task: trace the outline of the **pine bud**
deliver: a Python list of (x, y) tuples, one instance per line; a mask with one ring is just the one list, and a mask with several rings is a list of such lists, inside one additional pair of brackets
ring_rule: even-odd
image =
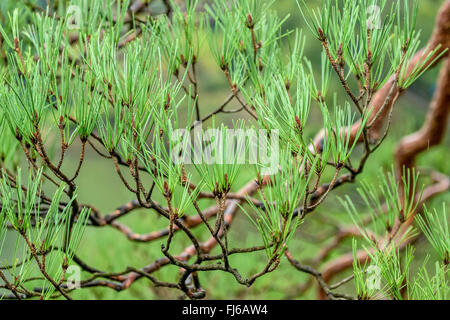
[(297, 125), (300, 130), (302, 129), (300, 118), (297, 116), (295, 118)]
[(337, 53), (338, 57), (342, 57), (343, 54), (342, 49), (343, 43), (341, 42), (338, 49)]
[(22, 137), (18, 129), (19, 128), (16, 128), (16, 132), (15, 136), (18, 141), (22, 141)]
[(247, 19), (247, 27), (249, 28), (253, 28), (254, 26), (253, 22), (253, 18), (252, 18), (251, 14), (248, 14)]
[(403, 53), (406, 53), (409, 45), (409, 40), (408, 38), (402, 48)]
[(224, 60), (224, 56), (221, 56), (221, 59), (220, 66), (223, 71), (226, 69), (225, 61)]
[(319, 36), (319, 40), (324, 41), (325, 39), (325, 37), (322, 29), (319, 27), (318, 30)]
[(288, 90), (289, 92), (290, 88), (290, 81), (287, 79), (285, 83), (285, 87), (287, 91)]
[(164, 105), (164, 109), (167, 113), (167, 111), (170, 107), (171, 98), (169, 92), (167, 95), (166, 101)]

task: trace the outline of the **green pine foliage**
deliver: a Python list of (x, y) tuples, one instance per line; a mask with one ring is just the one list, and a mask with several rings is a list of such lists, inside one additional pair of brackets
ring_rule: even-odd
[[(270, 277), (291, 253), (287, 248), (300, 240), (297, 232), (336, 188), (357, 178), (389, 132), (374, 142), (367, 132), (373, 125), (371, 103), (375, 93), (392, 78), (399, 91), (407, 90), (427, 69), (423, 67), (435, 56), (439, 48), (429, 51), (408, 75), (408, 62), (420, 48), (420, 33), (416, 28), (418, 1), (406, 0), (392, 2), (385, 0), (342, 1), (324, 0), (319, 8), (303, 0), (297, 2), (307, 26), (306, 30), (285, 30), (286, 17), (279, 18), (274, 1), (236, 0), (188, 1), (180, 7), (173, 1), (167, 1), (167, 12), (153, 14), (133, 12), (133, 1), (108, 1), (66, 0), (46, 8), (40, 1), (2, 1), (0, 30), (4, 55), (0, 69), (0, 208), (0, 297), (5, 298), (68, 298), (77, 288), (71, 287), (68, 267), (79, 264), (84, 271), (80, 287), (100, 286), (100, 277), (119, 291), (126, 289), (120, 279), (134, 271), (156, 285), (178, 290), (191, 299), (202, 298), (207, 294), (198, 283), (198, 274), (207, 271), (230, 273), (237, 284), (250, 286), (261, 277)], [(423, 209), (420, 201), (423, 189), (417, 171), (406, 169), (400, 173), (393, 171), (359, 185), (358, 191), (363, 207), (356, 205), (353, 193), (340, 199), (362, 237), (353, 242), (353, 292), (358, 299), (448, 299), (450, 294), (448, 282), (450, 235), (445, 210)], [(140, 238), (115, 220), (134, 209), (127, 209), (115, 216), (102, 216), (93, 204), (83, 204), (78, 197), (79, 172), (91, 164), (87, 149), (110, 161), (111, 174), (117, 175), (122, 183), (110, 188), (124, 190), (134, 198), (132, 204), (162, 218), (168, 231), (159, 258), (183, 271), (173, 273), (167, 283), (158, 279), (139, 264), (119, 273), (101, 272), (86, 266), (76, 255), (85, 231), (106, 225), (114, 226), (132, 240)], [(198, 66), (206, 52), (213, 57), (214, 71), (224, 79), (231, 93), (226, 102), (216, 110), (203, 110), (199, 87)], [(274, 171), (267, 174), (267, 163), (242, 164), (240, 157), (254, 147), (244, 132), (248, 129), (279, 133), (279, 150), (270, 146), (267, 154), (279, 157)], [(237, 203), (260, 236), (259, 245), (251, 248), (231, 238), (231, 207)], [(422, 232), (436, 251), (438, 260), (428, 256), (419, 271), (413, 274), (411, 267), (415, 251), (409, 243)], [(245, 256), (258, 251), (266, 251), (264, 266), (254, 274), (245, 274), (233, 265), (232, 255)], [(305, 56), (306, 34), (312, 32), (321, 51), (319, 69)], [(209, 140), (173, 135), (176, 129), (191, 132), (212, 117)], [(242, 171), (252, 172), (254, 194), (237, 194)], [(338, 286), (323, 285), (320, 274), (297, 264), (297, 269), (315, 276), (330, 298), (350, 297), (333, 293)], [(378, 27), (368, 26), (370, 7), (376, 5), (383, 14)], [(216, 160), (226, 158), (232, 161), (194, 161), (199, 144)], [(206, 198), (216, 205), (215, 225), (208, 221), (211, 216), (199, 202)], [(202, 235), (189, 229), (189, 218), (198, 217), (205, 227)], [(191, 256), (178, 256), (176, 243), (188, 244)], [(67, 153), (80, 149), (76, 165), (67, 166)], [(323, 128), (323, 139), (319, 147), (313, 142), (313, 134), (318, 126)], [(218, 245), (215, 254), (205, 251), (207, 236)], [(188, 163), (175, 162), (173, 155), (187, 152)], [(358, 262), (358, 248), (366, 252), (369, 260)], [(2, 253), (6, 246), (12, 248), (13, 256), (6, 259)], [(353, 137), (348, 133), (357, 121), (360, 125)], [(238, 109), (227, 109), (230, 100), (237, 102)], [(239, 121), (227, 122), (219, 115), (228, 115)], [(370, 270), (375, 270), (377, 286), (373, 286)]]

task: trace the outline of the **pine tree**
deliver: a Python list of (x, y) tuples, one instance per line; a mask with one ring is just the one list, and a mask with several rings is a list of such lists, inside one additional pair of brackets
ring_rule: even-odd
[[(449, 191), (449, 176), (415, 168), (414, 157), (426, 148), (423, 143), (437, 144), (442, 139), (448, 114), (449, 60), (448, 20), (450, 1), (443, 3), (431, 41), (421, 50), (420, 33), (416, 28), (418, 0), (389, 1), (385, 0), (337, 1), (323, 0), (320, 7), (302, 0), (297, 5), (307, 27), (303, 30), (285, 30), (286, 17), (280, 18), (273, 1), (241, 0), (177, 1), (145, 2), (128, 0), (86, 1), (1, 1), (0, 144), (0, 258), (0, 295), (4, 299), (70, 298), (77, 289), (106, 286), (119, 292), (146, 278), (156, 286), (177, 290), (190, 299), (202, 299), (209, 293), (201, 286), (202, 273), (230, 274), (237, 285), (252, 286), (260, 277), (275, 277), (280, 264), (290, 262), (294, 268), (315, 278), (321, 296), (333, 299), (449, 299), (450, 292), (448, 283), (450, 240), (446, 208), (428, 208), (424, 203), (438, 193)], [(424, 131), (399, 145), (394, 168), (369, 181), (358, 179), (388, 135), (396, 101), (424, 72), (446, 59)], [(351, 236), (353, 251), (332, 261), (322, 270), (295, 260), (294, 243), (303, 241), (299, 231), (336, 189), (356, 181), (358, 190), (339, 197), (342, 212), (347, 211), (353, 226), (336, 231), (336, 244)], [(122, 234), (116, 241), (163, 242), (158, 260), (118, 270), (100, 270), (76, 255), (85, 236), (104, 227), (112, 227)], [(122, 183), (108, 187), (133, 196), (133, 200), (107, 215), (80, 199), (80, 176), (97, 159), (103, 159)], [(139, 235), (118, 220), (138, 210), (162, 218), (165, 228)], [(250, 247), (229, 235), (236, 213), (242, 212), (260, 236), (260, 244)], [(215, 108), (200, 92), (209, 86), (206, 71), (217, 74), (228, 84), (229, 96)], [(437, 253), (426, 257), (418, 273), (409, 268), (415, 258), (414, 241), (423, 233)], [(263, 268), (248, 274), (233, 265), (233, 255), (245, 256), (250, 263), (257, 252), (265, 253)], [(319, 71), (305, 54), (307, 33), (312, 34), (321, 53)], [(353, 267), (353, 275), (334, 284), (329, 284), (335, 273)], [(168, 280), (154, 273), (169, 264), (177, 267)], [(353, 282), (353, 294), (338, 292), (341, 286)], [(209, 55), (216, 66), (199, 67)], [(325, 257), (335, 248), (321, 244)], [(248, 184), (238, 190), (244, 176), (251, 176)], [(91, 176), (92, 181), (103, 178)]]

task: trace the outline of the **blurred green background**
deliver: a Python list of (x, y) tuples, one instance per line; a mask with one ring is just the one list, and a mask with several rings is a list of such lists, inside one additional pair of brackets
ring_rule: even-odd
[[(310, 299), (316, 296), (315, 284), (301, 296), (302, 286), (309, 277), (297, 271), (284, 258), (276, 271), (261, 278), (250, 288), (239, 285), (232, 276), (221, 272), (200, 273), (200, 280), (207, 293), (206, 299)], [(112, 228), (88, 228), (80, 246), (78, 254), (82, 259), (98, 269), (118, 272), (129, 266), (142, 267), (163, 256), (160, 250), (163, 239), (147, 243), (129, 242), (123, 234)], [(389, 170), (393, 163), (393, 153), (397, 143), (401, 137), (415, 131), (421, 127), (435, 88), (435, 83), (439, 70), (439, 66), (428, 72), (401, 97), (395, 108), (392, 130), (381, 148), (371, 157), (364, 173), (357, 181), (376, 179), (381, 169)], [(104, 215), (133, 199), (133, 194), (126, 191), (114, 170), (113, 163), (100, 157), (89, 148), (86, 161), (78, 179), (80, 203), (92, 203)], [(316, 256), (320, 248), (329, 243), (337, 221), (341, 224), (352, 223), (335, 197), (347, 194), (354, 195), (356, 185), (347, 185), (336, 190), (299, 228), (290, 245), (290, 249), (295, 258), (303, 262)], [(199, 97), (203, 116), (218, 106), (229, 93), (226, 80), (208, 52), (209, 48), (205, 41), (198, 68), (200, 91)], [(147, 279), (141, 279), (126, 291), (119, 292), (106, 288), (93, 288), (78, 290), (73, 295), (73, 299), (174, 299), (180, 297), (180, 291), (156, 288)], [(261, 238), (245, 215), (239, 211), (229, 233), (230, 247), (244, 247), (261, 244)], [(119, 220), (137, 233), (147, 233), (167, 227), (166, 220), (156, 218), (155, 214), (146, 210), (137, 210)], [(450, 175), (450, 135), (447, 131), (446, 140), (439, 146), (421, 155), (418, 162), (420, 166), (431, 167)], [(420, 0), (419, 4), (418, 29), (422, 30), (421, 38), (425, 44), (432, 31), (437, 10), (444, 1), (432, 0)], [(250, 275), (262, 269), (266, 263), (266, 257), (263, 252), (231, 256), (231, 265), (240, 270), (241, 274)], [(304, 26), (295, 0), (277, 0), (272, 7), (282, 17), (290, 15), (283, 28), (290, 30)], [(320, 43), (310, 35), (309, 30), (304, 28), (307, 38), (305, 55), (320, 73)], [(161, 280), (177, 281), (179, 273), (178, 267), (167, 266), (153, 274)], [(417, 242), (415, 266), (421, 266), (425, 253), (431, 252), (430, 247), (423, 237)], [(177, 233), (171, 250), (174, 255), (191, 244), (183, 234)], [(442, 208), (442, 203), (446, 202), (447, 211), (450, 212), (450, 193), (432, 199), (428, 207)], [(235, 187), (236, 191), (253, 177), (253, 170), (243, 170)], [(342, 244), (328, 259), (351, 250), (351, 239)], [(69, 166), (78, 163), (79, 150), (73, 147), (68, 159)], [(313, 113), (310, 120), (311, 134), (319, 129), (321, 123)], [(198, 227), (193, 232), (203, 241), (208, 238), (205, 227)], [(337, 77), (332, 76), (333, 87), (342, 97), (343, 91), (338, 85)], [(351, 282), (339, 290), (353, 293)], [(208, 200), (202, 200), (201, 204), (204, 209), (213, 203)], [(349, 270), (332, 280), (333, 282), (350, 274)], [(321, 2), (307, 0), (308, 5), (316, 6)], [(161, 3), (155, 2), (152, 6), (157, 10)], [(228, 123), (233, 118), (220, 118)], [(356, 205), (363, 205), (354, 197)], [(246, 116), (238, 113), (239, 118)]]

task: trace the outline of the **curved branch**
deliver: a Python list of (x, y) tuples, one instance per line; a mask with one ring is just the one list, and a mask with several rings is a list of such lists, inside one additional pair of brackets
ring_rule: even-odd
[(433, 146), (438, 145), (444, 138), (448, 122), (450, 111), (450, 59), (447, 59), (442, 68), (435, 93), (423, 127), (417, 132), (403, 138), (398, 145), (395, 152), (395, 156), (397, 172), (401, 172), (403, 167), (410, 168), (414, 166), (414, 162), (417, 155)]

